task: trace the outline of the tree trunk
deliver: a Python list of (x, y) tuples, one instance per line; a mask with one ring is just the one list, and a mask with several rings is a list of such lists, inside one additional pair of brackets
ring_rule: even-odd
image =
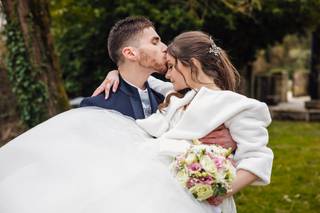
[(312, 38), (311, 57), (311, 66), (309, 82), (309, 92), (312, 100), (317, 99), (315, 100), (320, 100), (320, 24), (312, 34)]
[[(312, 34), (311, 58), (311, 68), (309, 76), (309, 92), (311, 99), (312, 100), (305, 103), (305, 107), (308, 109), (315, 109), (320, 110), (320, 25), (318, 25), (316, 29)], [(312, 118), (309, 119), (313, 120)]]
[(28, 126), (32, 126), (52, 116), (69, 108), (68, 99), (62, 81), (60, 68), (58, 59), (54, 51), (53, 44), (53, 39), (50, 33), (50, 25), (49, 2), (45, 0), (1, 0), (4, 13), (6, 17), (7, 23), (5, 27), (6, 31), (9, 60), (8, 70), (11, 83), (14, 84), (13, 89), (16, 95), (23, 119)]
[(22, 123), (19, 118), (19, 114), (17, 112), (17, 106), (16, 99), (13, 93), (12, 93), (9, 81), (7, 74), (7, 72), (3, 67), (2, 63), (0, 61), (0, 112), (1, 110), (0, 119), (0, 147), (10, 140), (22, 133), (26, 128)]

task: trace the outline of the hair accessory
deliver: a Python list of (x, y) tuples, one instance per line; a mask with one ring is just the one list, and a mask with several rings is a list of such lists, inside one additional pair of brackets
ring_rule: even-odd
[(211, 35), (209, 38), (211, 42), (211, 45), (209, 49), (209, 53), (213, 53), (216, 57), (217, 56), (221, 53), (221, 48), (216, 45), (211, 37)]

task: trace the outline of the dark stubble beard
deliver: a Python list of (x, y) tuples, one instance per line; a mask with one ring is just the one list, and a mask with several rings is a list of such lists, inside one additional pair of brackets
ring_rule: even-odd
[(167, 71), (167, 67), (166, 63), (161, 63), (157, 62), (155, 58), (152, 58), (147, 54), (143, 51), (141, 51), (140, 56), (139, 65), (143, 67), (151, 69), (159, 73), (163, 74)]

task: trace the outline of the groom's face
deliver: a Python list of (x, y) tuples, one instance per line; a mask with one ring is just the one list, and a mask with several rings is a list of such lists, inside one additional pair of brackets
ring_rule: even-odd
[(167, 69), (166, 62), (166, 51), (167, 47), (161, 40), (159, 36), (156, 32), (152, 27), (149, 27), (144, 29), (141, 37), (139, 40), (139, 46), (138, 51), (139, 53), (138, 62), (140, 66), (153, 70), (160, 73), (165, 73)]

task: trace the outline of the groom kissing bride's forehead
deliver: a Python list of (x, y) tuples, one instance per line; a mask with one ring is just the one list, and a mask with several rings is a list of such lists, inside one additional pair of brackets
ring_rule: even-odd
[[(117, 111), (134, 119), (140, 119), (145, 118), (156, 112), (159, 104), (164, 101), (164, 97), (168, 92), (174, 90), (171, 83), (158, 80), (150, 75), (155, 72), (165, 74), (167, 69), (166, 62), (166, 54), (167, 46), (161, 40), (154, 27), (153, 23), (148, 19), (144, 17), (128, 17), (117, 22), (110, 31), (108, 38), (108, 53), (113, 62), (117, 65), (119, 73), (119, 90), (110, 92), (107, 100), (104, 94), (85, 98), (80, 105), (82, 107), (94, 106)], [(201, 141), (205, 143), (218, 143), (223, 146), (235, 148), (236, 144), (233, 140), (228, 130), (224, 128), (214, 131)], [(105, 87), (110, 87), (108, 76), (100, 88)]]
[[(112, 109), (120, 112), (135, 119), (139, 119), (147, 117), (156, 111), (158, 106), (164, 99), (163, 95), (150, 88), (147, 80), (153, 72), (165, 73), (166, 69), (166, 51), (167, 47), (161, 40), (158, 34), (157, 34), (151, 21), (143, 17), (128, 17), (117, 22), (112, 28), (108, 37), (108, 50), (110, 58), (116, 63), (120, 74), (119, 91), (112, 93), (106, 101), (103, 94), (95, 97), (86, 98), (82, 101), (80, 106), (96, 106), (108, 109)], [(163, 86), (168, 88), (167, 84)]]

